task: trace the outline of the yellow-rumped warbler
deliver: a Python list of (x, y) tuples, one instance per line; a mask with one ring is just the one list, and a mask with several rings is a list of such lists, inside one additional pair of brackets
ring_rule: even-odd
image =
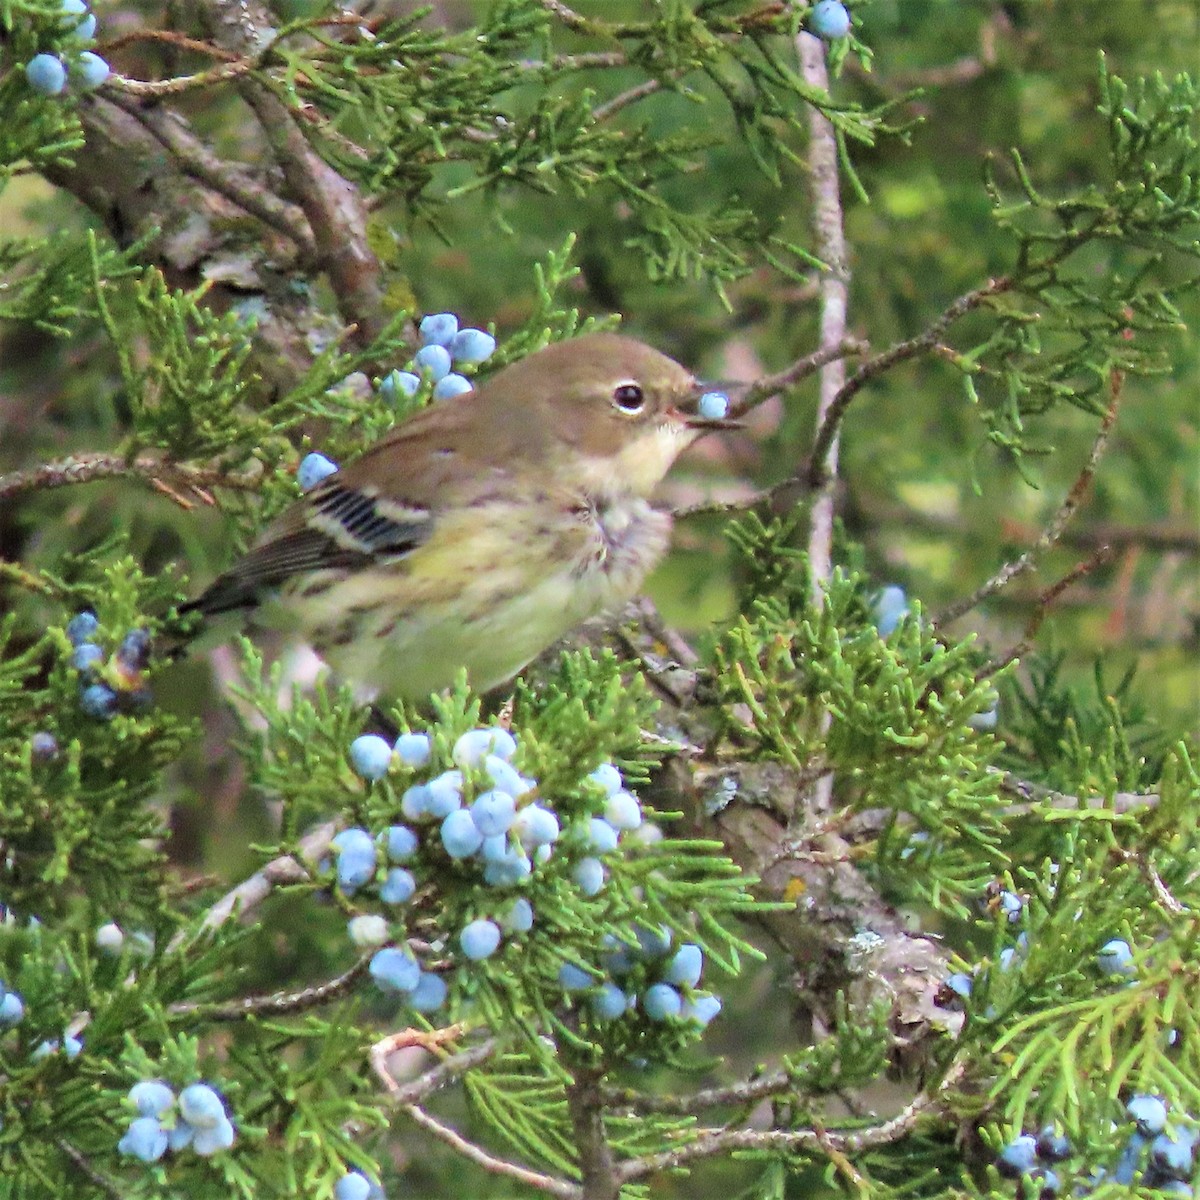
[(480, 691), (501, 684), (580, 622), (629, 599), (668, 545), (671, 518), (647, 499), (680, 452), (705, 431), (737, 424), (696, 411), (704, 388), (678, 363), (644, 344), (615, 334), (595, 333), (550, 346), (502, 370), (474, 390), (420, 411), (295, 503), (190, 607), (206, 614), (253, 608), (255, 623), (292, 631), (312, 644), (344, 681), (389, 698), (420, 698), (451, 683), (462, 667)]

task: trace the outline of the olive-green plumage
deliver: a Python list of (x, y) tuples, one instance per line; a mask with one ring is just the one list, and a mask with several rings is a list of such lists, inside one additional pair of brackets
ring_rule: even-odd
[(422, 410), (300, 500), (267, 529), (256, 545), (195, 603), (203, 613), (253, 607), (258, 622), (290, 628), (310, 642), (341, 676), (373, 694), (416, 699), (450, 683), (462, 667), (481, 691), (508, 680), (537, 654), (582, 621), (629, 598), (668, 545), (671, 518), (650, 506), (649, 496), (681, 451), (706, 429), (730, 424), (697, 418), (693, 407), (702, 389), (684, 367), (642, 343), (612, 334), (592, 334), (548, 347), (495, 374), (478, 389)]

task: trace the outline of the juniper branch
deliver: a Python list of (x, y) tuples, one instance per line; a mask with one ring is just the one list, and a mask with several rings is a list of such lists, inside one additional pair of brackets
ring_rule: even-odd
[(0, 475), (0, 500), (6, 500), (27, 491), (46, 490), (108, 478), (139, 478), (151, 484), (165, 483), (190, 490), (205, 504), (214, 504), (209, 488), (229, 488), (239, 490), (255, 490), (261, 483), (259, 472), (233, 473), (219, 468), (199, 467), (147, 455), (133, 458), (111, 453), (94, 453), (75, 456)]
[(1007, 563), (993, 576), (967, 597), (949, 606), (934, 622), (939, 627), (955, 621), (1034, 566), (1042, 554), (1057, 543), (1066, 527), (1081, 505), (1107, 447), (1119, 408), (1123, 378), (1121, 372), (1113, 371), (1111, 379), (1110, 402), (1102, 419), (1087, 460), (1064, 499), (1035, 544), (1016, 559)]

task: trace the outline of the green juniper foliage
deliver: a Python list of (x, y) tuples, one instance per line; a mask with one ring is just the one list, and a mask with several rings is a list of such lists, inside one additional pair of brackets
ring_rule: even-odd
[[(353, 12), (309, 0), (264, 7), (207, 0), (193, 11), (0, 0), (0, 1198), (307, 1197), (536, 1195), (591, 1200), (657, 1195), (1011, 1197), (1196, 1186), (1189, 1139), (1200, 1126), (1200, 776), (1184, 674), (1194, 667), (1194, 518), (1196, 261), (1200, 260), (1200, 104), (1183, 7), (1161, 0), (1154, 66), (1144, 16), (1107, 5), (1084, 37), (1072, 6), (849, 5), (850, 35), (822, 42), (829, 89), (796, 54), (814, 6), (753, 0), (510, 0)], [(762, 377), (817, 348), (822, 289), (834, 271), (848, 274), (853, 350), (838, 424), (818, 421), (804, 371), (784, 390), (777, 427), (739, 460), (757, 487), (796, 477), (844, 434), (833, 571), (823, 576), (809, 500), (778, 516), (786, 487), (727, 523), (727, 546), (693, 521), (656, 583), (663, 612), (704, 647), (695, 659), (648, 609), (549, 654), (501, 695), (477, 696), (463, 682), (425, 703), (379, 709), (270, 644), (241, 640), (213, 655), (225, 686), (216, 689), (179, 607), (301, 492), (295, 467), (310, 450), (344, 464), (434, 397), (430, 377), (406, 392), (390, 374), (412, 368), (422, 316), (450, 308), (499, 344), (461, 369), (472, 385), (553, 341), (625, 325), (718, 376), (717, 343)], [(941, 614), (1039, 537), (1061, 496), (1092, 484), (1097, 513), (1067, 561), (1045, 537), (1048, 577), (1076, 564), (1084, 598), (1044, 637), (1040, 624), (1061, 597), (1017, 579), (970, 630)], [(848, 261), (813, 222), (810, 166), (823, 128), (837, 160)], [(947, 526), (936, 554), (883, 527), (885, 502), (911, 504)], [(1104, 471), (1080, 475), (1078, 450), (1119, 406)], [(24, 71), (37, 54), (62, 62), (67, 86), (49, 96)], [(82, 85), (81, 53), (103, 54), (115, 75), (94, 93)], [(1169, 1127), (1147, 1130), (1133, 1096), (1162, 1098)], [(1032, 1166), (1010, 1168), (1018, 1136), (1042, 1134)], [(911, 593), (885, 613), (884, 587), (898, 572)], [(1142, 605), (1156, 631), (1143, 639), (1127, 610)]]

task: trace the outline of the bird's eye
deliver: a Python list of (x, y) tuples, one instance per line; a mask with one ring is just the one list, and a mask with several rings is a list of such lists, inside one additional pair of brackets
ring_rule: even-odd
[(645, 396), (641, 386), (635, 383), (628, 382), (618, 385), (615, 389), (613, 395), (613, 404), (624, 413), (632, 415), (639, 413), (645, 406)]

